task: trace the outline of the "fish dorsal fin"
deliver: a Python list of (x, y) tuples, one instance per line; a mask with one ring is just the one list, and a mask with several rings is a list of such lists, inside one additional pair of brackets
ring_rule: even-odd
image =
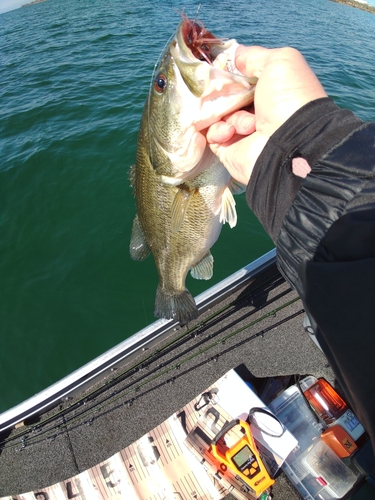
[(130, 248), (130, 255), (133, 260), (140, 261), (144, 260), (149, 254), (151, 250), (147, 242), (139, 221), (138, 215), (136, 215), (133, 222), (130, 245), (129, 250)]
[(172, 225), (171, 229), (173, 233), (178, 232), (183, 222), (188, 208), (193, 194), (195, 190), (190, 190), (179, 188), (176, 194), (172, 204), (171, 211), (171, 215)]
[(227, 221), (232, 229), (237, 223), (237, 215), (235, 206), (236, 204), (231, 190), (228, 186), (223, 190), (221, 207), (220, 216), (220, 221), (223, 225)]
[(134, 188), (135, 183), (136, 171), (136, 165), (134, 164), (129, 167), (129, 173), (128, 177), (130, 182), (130, 186)]
[(207, 280), (211, 278), (213, 274), (213, 264), (214, 260), (212, 255), (209, 251), (191, 270), (190, 273), (193, 278), (198, 279)]

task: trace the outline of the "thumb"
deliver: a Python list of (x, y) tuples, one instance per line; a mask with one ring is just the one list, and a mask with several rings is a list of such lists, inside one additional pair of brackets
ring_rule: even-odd
[(238, 70), (245, 75), (249, 77), (255, 77), (259, 78), (260, 74), (261, 74), (266, 63), (266, 60), (273, 49), (268, 49), (263, 47), (257, 46), (249, 46), (239, 45), (236, 51), (235, 58), (235, 64)]

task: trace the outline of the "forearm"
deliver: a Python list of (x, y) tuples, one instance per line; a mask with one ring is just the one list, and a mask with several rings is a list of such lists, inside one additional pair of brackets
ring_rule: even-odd
[[(293, 115), (268, 141), (254, 168), (247, 190), (247, 202), (277, 245), (277, 263), (284, 276), (300, 295), (306, 310), (316, 323), (316, 335), (350, 404), (370, 435), (375, 451), (375, 404), (373, 396), (375, 388), (373, 307), (375, 280), (375, 123), (363, 123), (351, 112), (339, 109), (331, 100), (325, 99), (311, 102)], [(312, 171), (303, 179), (292, 174), (292, 160), (297, 157), (305, 158)]]
[(306, 159), (311, 168), (332, 148), (355, 130), (363, 126), (363, 122), (349, 111), (338, 108), (330, 98), (324, 98), (312, 102), (306, 105), (298, 111), (281, 126), (271, 137), (255, 164), (247, 190), (247, 202), (262, 223), (272, 239), (276, 243), (282, 222), (287, 211), (291, 205), (302, 183), (302, 178), (295, 176), (292, 171), (292, 159), (296, 157), (302, 157)]
[[(365, 123), (349, 111), (338, 108), (329, 98), (313, 101), (299, 110), (272, 135), (256, 163), (247, 188), (247, 202), (277, 246), (279, 265), (289, 281), (298, 289), (298, 269), (301, 262), (313, 258), (318, 245), (332, 223), (344, 213), (348, 204), (363, 187), (363, 179), (373, 176), (375, 158), (374, 135), (374, 125)], [(304, 180), (292, 173), (292, 159), (298, 157), (304, 158), (313, 170)]]

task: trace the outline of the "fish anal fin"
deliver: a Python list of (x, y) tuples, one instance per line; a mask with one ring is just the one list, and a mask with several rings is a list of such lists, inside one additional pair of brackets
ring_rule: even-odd
[(220, 222), (225, 223), (227, 221), (232, 229), (237, 223), (237, 215), (235, 206), (236, 204), (232, 193), (228, 186), (223, 190), (222, 199), (220, 214)]
[(133, 260), (141, 261), (145, 259), (149, 255), (151, 250), (147, 242), (143, 231), (139, 221), (138, 215), (136, 215), (134, 219), (132, 228), (131, 239), (129, 248), (130, 252), (130, 255)]
[(213, 275), (213, 266), (214, 260), (212, 255), (209, 251), (190, 271), (191, 276), (196, 279), (206, 280), (210, 279)]
[(195, 190), (190, 190), (179, 188), (174, 198), (171, 209), (171, 231), (174, 233), (178, 232), (183, 222), (188, 208), (193, 194)]

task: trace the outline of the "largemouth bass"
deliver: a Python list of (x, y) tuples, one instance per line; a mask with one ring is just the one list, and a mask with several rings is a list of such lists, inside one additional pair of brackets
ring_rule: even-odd
[(223, 222), (228, 222), (233, 227), (237, 220), (233, 192), (239, 188), (232, 181), (229, 173), (207, 146), (204, 130), (229, 112), (242, 108), (253, 101), (255, 81), (235, 72), (234, 55), (238, 45), (235, 39), (224, 41), (216, 38), (204, 28), (203, 24), (184, 17), (175, 35), (161, 56), (145, 105), (140, 126), (136, 158), (136, 164), (132, 167), (130, 177), (136, 199), (137, 211), (133, 224), (130, 246), (131, 257), (136, 260), (144, 260), (152, 251), (159, 277), (159, 282), (156, 294), (154, 314), (159, 317), (176, 320), (184, 324), (197, 317), (198, 313), (194, 299), (185, 286), (185, 279), (188, 272), (196, 279), (210, 279), (213, 273), (213, 259), (210, 249), (219, 236)]

